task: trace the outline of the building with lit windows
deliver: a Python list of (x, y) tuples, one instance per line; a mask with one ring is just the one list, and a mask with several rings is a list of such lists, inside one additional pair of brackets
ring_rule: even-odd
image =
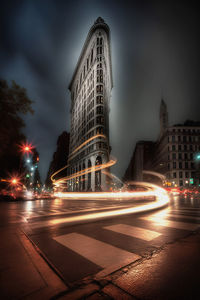
[[(69, 85), (69, 89), (71, 93), (71, 127), (70, 136), (69, 157), (68, 161), (69, 165), (68, 172), (68, 176), (75, 174), (93, 166), (103, 164), (109, 161), (110, 148), (109, 143), (109, 116), (111, 92), (113, 86), (112, 75), (110, 40), (110, 31), (108, 26), (100, 16), (91, 28), (89, 32), (83, 47), (71, 81)], [(107, 176), (100, 170), (95, 172), (91, 172), (78, 177), (74, 177), (68, 181), (68, 188), (73, 191), (85, 191), (89, 190), (94, 191), (107, 189)]]
[(167, 127), (158, 141), (155, 148), (156, 150), (154, 156), (153, 169), (165, 175), (166, 177), (167, 184), (171, 186), (182, 186), (186, 187), (197, 186), (200, 184), (200, 122), (186, 121), (185, 123)]
[(148, 171), (147, 170), (159, 173), (165, 176), (166, 178), (165, 184), (169, 186), (186, 187), (199, 186), (200, 182), (200, 122), (187, 121), (183, 124), (178, 124), (173, 126), (169, 126), (168, 121), (168, 115), (167, 106), (165, 102), (161, 99), (160, 112), (160, 133), (157, 142), (143, 141), (137, 143), (130, 163), (125, 173), (124, 179), (129, 180), (144, 180), (144, 171)]

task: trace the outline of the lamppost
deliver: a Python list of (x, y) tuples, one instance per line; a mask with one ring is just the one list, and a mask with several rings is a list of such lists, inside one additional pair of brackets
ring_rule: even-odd
[[(26, 161), (29, 165), (31, 161), (30, 156), (30, 154), (33, 154), (32, 150), (35, 148), (31, 143), (26, 142), (19, 145), (20, 151), (22, 153), (20, 161), (19, 171), (21, 174), (21, 172), (23, 157), (26, 156)], [(30, 181), (29, 177), (31, 175), (28, 174), (26, 174), (25, 182), (26, 181), (28, 181), (26, 180)], [(28, 186), (30, 185), (26, 182), (26, 186), (27, 184)], [(26, 175), (30, 175), (29, 176), (28, 176)]]

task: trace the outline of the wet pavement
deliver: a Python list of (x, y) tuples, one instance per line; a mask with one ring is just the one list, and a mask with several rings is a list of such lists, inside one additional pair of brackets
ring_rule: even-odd
[[(36, 246), (69, 288), (73, 289), (81, 286), (81, 292), (85, 286), (91, 284), (92, 288), (88, 294), (96, 293), (96, 299), (110, 297), (118, 299), (116, 295), (125, 299), (159, 299), (196, 299), (194, 293), (197, 289), (199, 274), (199, 266), (200, 240), (199, 236), (200, 220), (200, 200), (198, 196), (182, 197), (176, 196), (171, 199), (169, 207), (152, 213), (126, 216), (82, 224), (72, 225), (64, 223), (65, 218), (71, 214), (79, 215), (89, 211), (109, 210), (119, 205), (123, 206), (130, 205), (130, 202), (103, 201), (86, 201), (76, 200), (71, 201), (58, 199), (50, 200), (43, 200), (9, 203), (0, 203), (0, 212), (1, 228), (5, 228), (9, 225), (19, 227)], [(49, 226), (43, 226), (47, 220), (58, 220), (62, 219), (61, 223)], [(102, 278), (106, 279), (102, 285)]]

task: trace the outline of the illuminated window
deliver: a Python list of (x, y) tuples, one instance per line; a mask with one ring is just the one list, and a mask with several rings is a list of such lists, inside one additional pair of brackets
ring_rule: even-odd
[(103, 85), (97, 85), (96, 90), (97, 93), (102, 93), (103, 91)]

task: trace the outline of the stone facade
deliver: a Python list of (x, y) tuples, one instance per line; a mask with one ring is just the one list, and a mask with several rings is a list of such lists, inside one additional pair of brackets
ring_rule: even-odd
[[(109, 117), (111, 90), (113, 85), (112, 80), (111, 54), (110, 45), (110, 31), (108, 26), (100, 16), (91, 28), (86, 39), (72, 78), (69, 87), (71, 94), (71, 125), (70, 138), (69, 157), (68, 164), (69, 162), (68, 175), (71, 176), (85, 169), (108, 162), (110, 150), (109, 141)], [(85, 191), (89, 190), (94, 191), (107, 189), (106, 176), (102, 171), (98, 171), (88, 173), (78, 177), (73, 178), (68, 181), (68, 189), (74, 191)]]

